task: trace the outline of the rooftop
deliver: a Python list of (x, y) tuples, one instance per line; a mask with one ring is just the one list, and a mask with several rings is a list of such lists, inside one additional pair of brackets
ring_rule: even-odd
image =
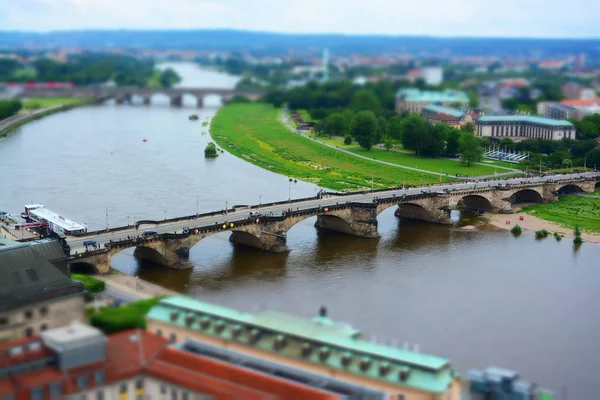
[(596, 105), (600, 105), (600, 98), (597, 98), (593, 99), (578, 99), (562, 100), (560, 103), (564, 105), (575, 107), (587, 107)]
[(560, 120), (537, 116), (521, 115), (490, 116), (485, 116), (485, 115), (479, 118), (478, 123), (511, 122), (515, 122), (536, 124), (557, 127), (557, 126), (566, 127), (574, 127), (569, 121), (565, 120)]
[(459, 119), (460, 118), (465, 114), (465, 112), (454, 108), (442, 106), (440, 105), (431, 104), (427, 106), (422, 109), (425, 110), (435, 113), (447, 115), (454, 117)]
[(66, 230), (71, 231), (85, 230), (86, 226), (83, 225), (68, 219), (65, 217), (55, 212), (46, 209), (44, 205), (38, 204), (33, 204), (24, 206), (29, 210), (28, 213), (34, 217), (43, 219), (62, 228)]
[(443, 91), (422, 91), (416, 88), (406, 88), (404, 89), (400, 89), (396, 94), (396, 98), (402, 98), (406, 101), (413, 102), (444, 102), (451, 103), (455, 102), (460, 103), (465, 103), (469, 102), (468, 96), (465, 92), (447, 89)]
[(103, 341), (105, 340), (103, 333), (98, 329), (76, 321), (66, 326), (53, 329), (42, 333), (41, 336), (48, 346), (56, 351), (60, 351), (77, 347), (84, 345), (90, 342)]
[[(277, 343), (289, 343), (278, 352), (292, 358), (302, 357), (307, 361), (377, 379), (381, 379), (396, 384), (436, 392), (444, 391), (454, 376), (448, 360), (437, 356), (413, 352), (361, 339), (358, 331), (346, 325), (337, 324), (325, 316), (316, 317), (311, 320), (273, 311), (252, 314), (202, 302), (188, 297), (177, 296), (163, 299), (148, 313), (147, 318), (186, 329), (199, 329), (202, 333), (216, 336), (222, 339), (234, 340), (267, 351), (274, 352), (279, 347)], [(362, 361), (385, 368), (389, 373), (383, 373), (375, 367), (363, 369), (359, 365)], [(344, 357), (353, 361), (351, 366), (344, 365)], [(406, 378), (402, 380), (398, 378), (401, 371), (406, 371)], [(328, 354), (325, 358), (319, 357), (319, 351)], [(320, 349), (318, 352), (310, 349)]]

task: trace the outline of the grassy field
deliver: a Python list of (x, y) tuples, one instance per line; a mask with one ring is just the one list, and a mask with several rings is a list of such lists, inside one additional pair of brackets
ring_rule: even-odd
[(498, 173), (507, 172), (505, 169), (497, 169), (492, 166), (474, 165), (468, 167), (462, 162), (440, 158), (429, 158), (417, 156), (412, 153), (393, 151), (386, 151), (385, 149), (373, 148), (369, 151), (361, 147), (354, 142), (350, 145), (344, 145), (342, 137), (330, 137), (321, 136), (316, 138), (317, 141), (337, 146), (341, 148), (352, 152), (359, 155), (399, 165), (421, 169), (438, 173), (453, 175), (457, 174), (473, 176), (484, 175), (493, 175), (496, 170)]
[(90, 99), (84, 98), (53, 97), (41, 97), (39, 98), (30, 98), (23, 101), (23, 109), (27, 110), (31, 110), (62, 105), (71, 105), (82, 104), (90, 101)]
[(278, 119), (280, 111), (268, 104), (251, 103), (247, 104), (230, 104), (220, 109), (212, 120), (210, 130), (212, 138), (217, 144), (236, 156), (263, 168), (284, 175), (312, 182), (324, 187), (337, 190), (350, 190), (371, 187), (371, 176), (373, 176), (373, 187), (378, 188), (409, 184), (432, 183), (439, 182), (438, 176), (406, 170), (361, 159), (318, 144), (289, 131)]
[(528, 213), (549, 221), (556, 222), (566, 227), (573, 228), (576, 224), (583, 230), (593, 232), (600, 232), (600, 199), (596, 199), (576, 196), (561, 196), (557, 202), (528, 206), (522, 209)]

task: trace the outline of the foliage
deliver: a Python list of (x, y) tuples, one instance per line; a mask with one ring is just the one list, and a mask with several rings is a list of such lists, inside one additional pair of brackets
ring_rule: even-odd
[(213, 142), (209, 142), (205, 148), (204, 153), (206, 158), (214, 158), (218, 157), (218, 154), (215, 143)]
[(461, 125), (460, 131), (463, 132), (474, 133), (474, 127), (472, 123), (470, 122), (468, 122), (468, 123), (462, 126)]
[(360, 89), (354, 93), (350, 106), (352, 108), (357, 111), (370, 111), (377, 114), (381, 109), (381, 104), (379, 99), (373, 91), (369, 89)]
[(378, 126), (376, 116), (370, 111), (359, 111), (356, 115), (352, 123), (352, 136), (356, 139), (360, 146), (368, 150), (375, 144), (375, 137)]
[(583, 238), (582, 240), (581, 236), (576, 236), (573, 241), (575, 243), (573, 244), (579, 245), (583, 243)]
[(428, 125), (424, 119), (418, 115), (413, 114), (402, 120), (401, 127), (401, 132), (402, 142), (405, 149), (414, 150), (418, 155), (422, 147), (423, 138), (427, 135)]
[(154, 305), (158, 303), (162, 297), (155, 297), (134, 302), (115, 308), (111, 308), (93, 315), (90, 320), (90, 324), (100, 329), (105, 333), (108, 334), (134, 328), (146, 329), (146, 315)]
[(461, 132), (455, 128), (451, 128), (448, 132), (446, 137), (445, 156), (450, 157), (454, 157), (459, 153), (460, 145), (459, 143)]
[(516, 236), (520, 235), (522, 232), (522, 228), (517, 224), (511, 229), (511, 233)]
[(499, 143), (499, 147), (502, 149), (513, 150), (515, 149), (515, 144), (513, 140), (509, 138), (502, 138)]
[(585, 158), (586, 156), (586, 162), (588, 166), (599, 167), (600, 167), (600, 148), (596, 148), (586, 153)]
[(248, 97), (236, 95), (237, 96), (233, 96), (228, 102), (229, 103), (248, 103), (252, 102)]
[(479, 99), (477, 95), (474, 91), (468, 91), (467, 94), (469, 98), (469, 105), (471, 108), (475, 108), (479, 107)]
[(402, 120), (400, 116), (393, 116), (388, 120), (387, 127), (387, 132), (390, 137), (397, 141), (401, 141), (402, 139)]
[(330, 137), (333, 135), (343, 135), (347, 130), (347, 126), (346, 121), (343, 115), (339, 113), (333, 113), (328, 116), (326, 120), (325, 131)]
[(22, 105), (20, 101), (16, 100), (0, 100), (0, 120), (11, 116), (15, 114), (21, 109)]
[(581, 236), (581, 232), (579, 228), (579, 225), (575, 225), (575, 227), (573, 233), (575, 237), (577, 237)]
[(540, 204), (524, 207), (523, 210), (545, 220), (556, 222), (564, 226), (573, 228), (576, 226), (582, 229), (593, 232), (600, 232), (600, 200), (596, 199), (576, 196), (560, 196), (558, 201), (550, 203)]
[(465, 162), (467, 166), (471, 166), (475, 162), (480, 161), (483, 155), (483, 150), (480, 145), (480, 144), (473, 134), (467, 132), (463, 132), (460, 137), (459, 141), (460, 155), (461, 161)]
[(161, 72), (160, 77), (160, 83), (162, 87), (169, 88), (178, 83), (181, 81), (181, 77), (178, 75), (176, 71), (171, 68), (167, 68)]
[(105, 281), (95, 278), (91, 276), (79, 274), (71, 274), (71, 278), (75, 280), (80, 281), (84, 284), (84, 290), (90, 293), (99, 293), (105, 290)]
[[(376, 187), (388, 187), (397, 185), (404, 179), (406, 184), (431, 183), (439, 181), (437, 176), (411, 171), (358, 158), (323, 145), (298, 135), (292, 135), (283, 124), (278, 121), (279, 112), (270, 105), (262, 103), (229, 104), (219, 109), (216, 115), (211, 121), (211, 135), (219, 145), (233, 154), (245, 160), (261, 167), (280, 174), (306, 180), (327, 188), (338, 190), (349, 190), (370, 187), (368, 183), (373, 175)], [(393, 153), (373, 149), (368, 153), (389, 154)], [(341, 144), (342, 138), (336, 140)]]
[(386, 136), (383, 138), (383, 142), (385, 149), (389, 151), (393, 146), (394, 143), (392, 138), (388, 136)]
[(560, 233), (556, 232), (554, 232), (554, 237), (556, 240), (557, 241), (563, 240), (562, 239), (562, 235)]
[(32, 110), (61, 105), (73, 105), (89, 103), (92, 99), (84, 98), (58, 97), (42, 97), (38, 98), (29, 98), (23, 101), (23, 109)]
[(345, 145), (349, 145), (352, 144), (352, 140), (353, 140), (351, 135), (346, 135), (344, 139), (344, 143)]
[(547, 237), (549, 234), (549, 232), (547, 230), (543, 229), (541, 230), (535, 231), (535, 237), (539, 239)]

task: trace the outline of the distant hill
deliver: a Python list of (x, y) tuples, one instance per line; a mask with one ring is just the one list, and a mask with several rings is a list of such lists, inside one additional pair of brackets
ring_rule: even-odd
[(90, 30), (88, 31), (58, 31), (46, 33), (22, 32), (0, 32), (0, 49), (12, 49), (30, 47), (58, 48), (75, 47), (90, 49), (125, 48), (164, 49), (168, 48), (234, 51), (244, 51), (249, 50), (266, 54), (280, 54), (291, 48), (301, 51), (316, 50), (326, 48), (337, 54), (350, 53), (374, 54), (392, 52), (403, 52), (416, 54), (491, 55), (529, 56), (535, 53), (543, 57), (563, 56), (569, 54), (587, 53), (591, 59), (600, 59), (600, 39), (554, 39), (472, 38), (449, 38), (418, 36), (351, 35), (333, 34), (289, 34), (228, 30), (186, 30), (164, 31)]

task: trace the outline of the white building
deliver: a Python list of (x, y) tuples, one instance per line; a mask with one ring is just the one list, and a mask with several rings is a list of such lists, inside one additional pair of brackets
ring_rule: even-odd
[(575, 139), (576, 135), (575, 127), (570, 122), (566, 121), (534, 116), (514, 115), (508, 116), (482, 116), (477, 122), (475, 128), (476, 136), (485, 137), (510, 138), (518, 140), (524, 139), (535, 138), (554, 140), (559, 140), (564, 138)]
[(421, 76), (427, 86), (439, 86), (443, 81), (443, 67), (422, 67), (421, 70)]

